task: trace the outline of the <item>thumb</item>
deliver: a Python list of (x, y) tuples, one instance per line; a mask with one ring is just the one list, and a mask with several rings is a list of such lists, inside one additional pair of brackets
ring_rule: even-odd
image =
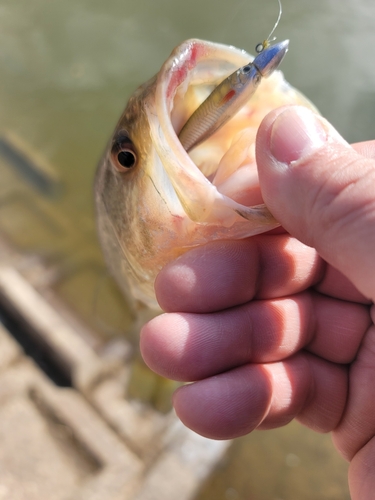
[(306, 244), (315, 248), (326, 261), (346, 275), (363, 294), (374, 301), (375, 297), (375, 160), (366, 158), (355, 151), (326, 120), (306, 108), (295, 106), (277, 108), (264, 119), (258, 131), (256, 149), (261, 189), (266, 205), (287, 231)]

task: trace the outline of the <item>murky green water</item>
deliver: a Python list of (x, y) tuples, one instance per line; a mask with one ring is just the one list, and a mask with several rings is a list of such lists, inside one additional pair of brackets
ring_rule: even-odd
[[(256, 44), (267, 36), (279, 12), (276, 0), (231, 1), (197, 0), (144, 0), (0, 0), (0, 131), (12, 132), (50, 164), (59, 180), (60, 192), (51, 199), (45, 194), (39, 195), (42, 206), (49, 204), (71, 227), (75, 236), (54, 246), (66, 261), (71, 263), (99, 256), (95, 238), (91, 187), (95, 168), (111, 131), (131, 91), (157, 71), (174, 46), (187, 38), (195, 37), (236, 45), (253, 53)], [(375, 2), (367, 0), (283, 0), (283, 18), (276, 33), (278, 40), (290, 38), (290, 49), (282, 68), (289, 82), (306, 94), (350, 142), (374, 138), (375, 66), (371, 51), (375, 44)], [(223, 499), (250, 498), (278, 500), (291, 500), (297, 498), (332, 500), (349, 498), (345, 483), (345, 466), (334, 454), (326, 438), (322, 440), (318, 453), (313, 450), (310, 436), (295, 426), (271, 433), (262, 433), (253, 436), (273, 436), (269, 438), (252, 437), (236, 442), (230, 462), (224, 464), (200, 495), (201, 499)], [(20, 230), (18, 244), (29, 250), (48, 253), (51, 237), (33, 230), (31, 240)], [(16, 225), (16, 216), (10, 211), (0, 213), (0, 224)], [(89, 318), (93, 278), (81, 306)], [(290, 485), (285, 486), (285, 467), (290, 468)], [(70, 288), (62, 284), (59, 290), (69, 298)], [(305, 446), (297, 453), (293, 448), (301, 439)], [(120, 329), (126, 318), (118, 317), (115, 328)], [(70, 297), (73, 303), (80, 301), (79, 296)], [(320, 463), (319, 453), (323, 453), (325, 462)], [(23, 210), (29, 214), (29, 205), (23, 205)]]
[[(277, 16), (278, 8), (276, 0), (233, 1), (195, 0), (187, 2), (172, 0), (147, 1), (123, 0), (54, 0), (1, 0), (0, 5), (0, 127), (13, 130), (47, 158), (54, 166), (63, 180), (65, 191), (59, 202), (61, 209), (73, 217), (77, 224), (92, 225), (91, 184), (95, 166), (116, 120), (129, 95), (136, 86), (156, 72), (173, 47), (184, 39), (194, 37), (232, 44), (252, 51), (256, 43), (266, 37)], [(375, 4), (370, 0), (285, 0), (283, 4), (284, 14), (276, 33), (279, 40), (290, 38), (290, 49), (282, 68), (288, 80), (305, 93), (351, 142), (373, 137), (375, 93), (375, 66), (371, 62), (371, 49), (375, 43)]]

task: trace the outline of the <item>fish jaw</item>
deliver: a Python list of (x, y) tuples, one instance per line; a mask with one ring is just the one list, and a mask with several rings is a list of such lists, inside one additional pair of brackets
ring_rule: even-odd
[(230, 68), (235, 68), (250, 60), (251, 56), (237, 49), (223, 45), (193, 39), (185, 42), (175, 49), (158, 74), (154, 105), (152, 110), (148, 110), (148, 116), (150, 127), (150, 133), (159, 156), (163, 158), (164, 167), (168, 174), (177, 195), (189, 219), (197, 223), (218, 225), (229, 228), (237, 222), (242, 223), (241, 218), (247, 218), (250, 223), (247, 228), (249, 236), (277, 226), (277, 223), (264, 205), (255, 210), (239, 204), (219, 192), (215, 186), (207, 179), (184, 149), (176, 136), (176, 131), (171, 120), (171, 115), (177, 93), (190, 85), (198, 85), (204, 79), (220, 80), (224, 76), (217, 67), (217, 61), (221, 61)]
[[(243, 224), (243, 218), (248, 221), (242, 237), (254, 235), (277, 227), (278, 224), (265, 206), (260, 203), (256, 207), (236, 202), (234, 198), (227, 196), (211, 182), (207, 178), (197, 166), (195, 152), (189, 155), (182, 146), (176, 134), (187, 119), (186, 115), (182, 120), (173, 120), (173, 110), (176, 106), (176, 101), (183, 100), (187, 88), (210, 83), (216, 85), (235, 69), (253, 60), (253, 57), (242, 50), (229, 46), (193, 39), (185, 42), (175, 49), (158, 74), (155, 95), (152, 110), (147, 110), (151, 136), (159, 156), (163, 158), (163, 163), (177, 195), (189, 219), (197, 223), (208, 225), (219, 225), (231, 229), (235, 234)], [(306, 99), (299, 99), (296, 91), (286, 84), (280, 72), (277, 70), (270, 86), (262, 82), (256, 96), (264, 88), (268, 89), (275, 85), (284, 88), (278, 92), (285, 94), (274, 107), (289, 103), (301, 103), (312, 106)], [(260, 114), (258, 110), (248, 109), (248, 114), (253, 116), (249, 121), (252, 128), (256, 131), (262, 119), (273, 107), (261, 104), (265, 112)], [(217, 138), (227, 134), (226, 148), (230, 147), (233, 135), (230, 122), (220, 131), (204, 144), (208, 145), (217, 142)], [(285, 46), (279, 53), (283, 55), (287, 47), (287, 40)], [(255, 157), (251, 161), (255, 166)], [(258, 58), (264, 57), (261, 53)]]
[[(182, 146), (177, 135), (191, 113), (219, 82), (236, 69), (253, 59), (249, 54), (233, 47), (196, 40), (188, 40), (174, 50), (156, 77), (140, 87), (131, 98), (117, 126), (97, 172), (95, 186), (98, 233), (108, 266), (125, 294), (153, 308), (158, 308), (154, 292), (154, 280), (162, 267), (189, 249), (215, 239), (240, 239), (267, 231), (279, 225), (262, 202), (257, 177), (254, 146), (256, 131), (263, 117), (274, 108), (284, 104), (302, 104), (314, 109), (313, 105), (285, 82), (281, 73), (277, 71), (260, 86), (249, 104), (217, 132), (189, 155)], [(119, 172), (115, 167), (111, 151), (120, 131), (125, 131), (134, 144), (137, 155), (137, 165), (129, 171)], [(247, 191), (236, 193), (236, 184), (248, 185)]]

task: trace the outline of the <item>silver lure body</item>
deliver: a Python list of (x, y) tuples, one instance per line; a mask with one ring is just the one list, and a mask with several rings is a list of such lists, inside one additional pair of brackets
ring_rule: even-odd
[(238, 110), (242, 108), (255, 92), (262, 78), (270, 76), (274, 70), (278, 68), (288, 49), (289, 39), (268, 47), (258, 54), (253, 61), (235, 71), (221, 82), (207, 98), (195, 111), (184, 125), (179, 134), (179, 139), (185, 150), (189, 151), (208, 138), (229, 120)]

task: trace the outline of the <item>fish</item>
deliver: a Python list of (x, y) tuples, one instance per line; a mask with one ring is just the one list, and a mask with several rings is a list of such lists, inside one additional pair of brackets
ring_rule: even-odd
[(279, 225), (262, 201), (255, 158), (255, 137), (261, 121), (272, 110), (285, 104), (299, 104), (318, 112), (314, 105), (301, 93), (286, 82), (282, 73), (277, 69), (267, 78), (262, 78), (253, 94), (228, 121), (187, 152), (179, 138), (179, 134), (192, 115), (225, 79), (239, 68), (249, 64), (254, 58), (243, 50), (217, 43), (195, 39), (190, 39), (177, 46), (162, 66), (158, 74), (139, 87), (130, 98), (116, 126), (97, 170), (94, 187), (98, 235), (107, 265), (124, 294), (136, 306), (159, 310), (154, 289), (155, 278), (164, 266), (190, 249), (215, 240), (242, 239), (274, 229)]

